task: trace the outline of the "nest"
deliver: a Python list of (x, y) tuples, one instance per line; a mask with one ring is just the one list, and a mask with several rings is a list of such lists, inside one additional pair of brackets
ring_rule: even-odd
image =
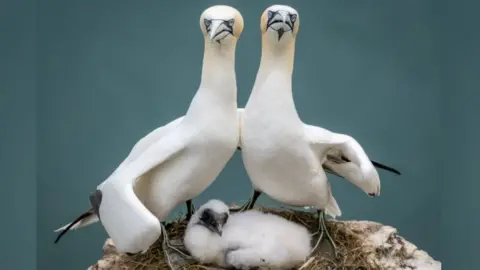
[[(380, 269), (379, 265), (371, 265), (374, 264), (368, 257), (373, 251), (367, 251), (362, 246), (363, 238), (359, 236), (362, 232), (352, 230), (348, 225), (348, 223), (336, 221), (327, 221), (326, 224), (331, 235), (335, 242), (337, 250), (337, 256), (333, 257), (329, 243), (324, 239), (313, 255), (301, 266), (297, 269), (305, 270), (318, 269)], [(115, 265), (111, 269), (133, 269), (138, 270), (169, 269), (168, 265), (165, 259), (161, 241), (157, 241), (146, 253), (133, 255), (118, 255), (119, 258), (115, 259)], [(290, 209), (256, 208), (258, 210), (279, 215), (289, 220), (306, 226), (311, 232), (315, 232), (318, 228), (318, 219), (316, 214), (291, 210)], [(180, 243), (186, 229), (187, 223), (182, 217), (166, 225), (170, 241)], [(184, 260), (178, 255), (176, 260), (172, 260), (173, 256), (169, 256), (171, 260), (171, 264), (177, 269), (181, 270), (212, 269), (219, 269), (214, 267), (201, 265), (197, 262)], [(317, 237), (313, 237), (312, 241), (316, 241)], [(102, 269), (100, 267), (92, 269)]]

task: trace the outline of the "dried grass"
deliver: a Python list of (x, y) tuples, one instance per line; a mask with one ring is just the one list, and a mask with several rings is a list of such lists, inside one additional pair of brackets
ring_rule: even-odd
[[(336, 258), (332, 258), (328, 242), (325, 238), (321, 245), (313, 256), (308, 259), (299, 269), (303, 270), (322, 269), (362, 269), (375, 270), (381, 268), (371, 264), (367, 258), (369, 254), (362, 249), (362, 239), (358, 236), (360, 232), (351, 231), (345, 222), (327, 221), (327, 226), (331, 235), (335, 242), (338, 254)], [(164, 257), (161, 243), (158, 241), (144, 254), (139, 254), (130, 256), (126, 255), (121, 255), (120, 260), (116, 260), (115, 269), (131, 269), (138, 270), (169, 269)], [(287, 209), (263, 208), (256, 208), (259, 210), (276, 214), (281, 216), (287, 219), (304, 225), (312, 232), (316, 231), (318, 227), (318, 220), (315, 214)], [(170, 240), (178, 239), (182, 239), (187, 224), (184, 219), (178, 219), (166, 225)], [(219, 269), (214, 267), (200, 265), (194, 262), (183, 264), (171, 263), (174, 265), (179, 265), (177, 269), (182, 270)], [(314, 237), (313, 241), (317, 241)]]

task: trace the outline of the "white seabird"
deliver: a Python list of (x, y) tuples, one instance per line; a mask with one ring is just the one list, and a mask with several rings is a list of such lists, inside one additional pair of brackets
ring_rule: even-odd
[(229, 215), (229, 207), (220, 200), (210, 200), (205, 204), (194, 214), (187, 227), (184, 238), (185, 246), (192, 256), (202, 263), (207, 264), (215, 264), (221, 267), (233, 267), (237, 269), (248, 269), (264, 266), (285, 269), (290, 269), (304, 262), (310, 253), (311, 245), (311, 237), (307, 229), (300, 225), (273, 214), (268, 214), (253, 210)]
[(83, 227), (100, 219), (107, 232), (114, 242), (119, 252), (136, 253), (146, 251), (158, 238), (164, 228), (163, 223), (172, 209), (181, 203), (188, 202), (207, 188), (215, 179), (235, 152), (239, 141), (239, 130), (237, 108), (237, 90), (235, 68), (235, 54), (236, 44), (243, 30), (243, 19), (240, 13), (232, 7), (220, 5), (207, 8), (200, 17), (200, 26), (205, 38), (203, 64), (200, 86), (189, 107), (185, 116), (153, 131), (138, 142), (127, 157), (112, 174), (112, 175), (97, 187), (97, 191), (89, 198), (93, 208), (70, 224), (59, 229), (64, 233), (70, 229)]
[(335, 248), (324, 222), (325, 214), (335, 217), (342, 214), (332, 194), (325, 171), (342, 176), (372, 196), (378, 196), (380, 192), (380, 180), (374, 164), (384, 169), (397, 171), (386, 166), (370, 160), (358, 142), (348, 135), (334, 133), (325, 129), (303, 123), (296, 110), (292, 94), (292, 77), (296, 36), (299, 28), (299, 13), (291, 7), (282, 5), (275, 5), (266, 9), (261, 17), (262, 45), (262, 53), (260, 65), (252, 91), (241, 117), (241, 148), (244, 165), (253, 185), (254, 194), (241, 210), (251, 209), (259, 195), (263, 192), (273, 199), (291, 206), (311, 206), (318, 210), (319, 218), (319, 228), (322, 232), (314, 249), (321, 241), (324, 233)]

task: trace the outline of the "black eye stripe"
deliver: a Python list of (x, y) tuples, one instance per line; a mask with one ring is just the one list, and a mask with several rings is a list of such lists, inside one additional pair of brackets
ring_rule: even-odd
[(268, 11), (267, 25), (271, 24), (272, 21), (276, 14), (278, 14), (278, 11)]
[(224, 20), (224, 22), (227, 26), (232, 27), (233, 27), (235, 20), (233, 19), (229, 19), (231, 20)]
[(268, 18), (267, 19), (269, 20), (273, 17), (275, 13), (274, 12), (269, 10), (268, 13)]
[(228, 221), (229, 215), (226, 213), (225, 212), (223, 219), (224, 224)]
[(293, 23), (296, 21), (297, 17), (297, 15), (295, 14), (290, 14), (290, 19), (292, 22)]
[(212, 21), (208, 19), (204, 19), (204, 22), (207, 32), (211, 31), (210, 30), (211, 22)]
[(232, 35), (233, 35), (233, 28), (235, 21), (234, 19), (225, 20), (221, 19), (204, 19), (204, 25), (205, 23), (207, 33), (211, 31), (211, 27), (212, 21), (217, 20), (218, 20), (222, 21), (222, 25), (223, 24), (228, 28), (218, 33), (217, 34), (217, 35), (222, 33), (223, 32), (227, 32)]
[[(271, 26), (276, 23), (282, 23), (284, 22), (280, 20), (275, 18), (278, 13), (279, 15), (279, 11), (281, 10), (275, 11), (270, 11), (269, 9), (268, 14), (268, 15), (266, 27), (267, 29)], [(290, 20), (286, 22), (287, 26), (288, 24), (292, 31), (293, 30), (295, 22), (296, 22), (298, 15), (294, 13), (287, 12), (288, 16), (289, 16)]]

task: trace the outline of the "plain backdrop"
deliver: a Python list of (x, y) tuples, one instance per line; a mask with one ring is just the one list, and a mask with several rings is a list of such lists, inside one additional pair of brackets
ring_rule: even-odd
[[(228, 4), (238, 9), (244, 17), (245, 28), (237, 47), (236, 65), (239, 107), (245, 105), (253, 84), (260, 57), (260, 14), (275, 1), (136, 1), (112, 0), (90, 1), (44, 0), (36, 3), (24, 1), (2, 1), (0, 9), (0, 39), (1, 65), (0, 74), (1, 160), (2, 249), (0, 253), (2, 269), (76, 270), (86, 268), (102, 256), (102, 246), (107, 235), (99, 223), (67, 235), (55, 246), (53, 230), (70, 221), (89, 207), (88, 196), (116, 167), (126, 156), (135, 142), (152, 130), (184, 114), (199, 84), (204, 39), (199, 28), (199, 16), (203, 10), (214, 4)], [(297, 40), (293, 85), (294, 97), (300, 115), (305, 122), (354, 136), (362, 145), (371, 158), (393, 166), (404, 173), (400, 177), (381, 171), (382, 192), (380, 197), (372, 199), (344, 180), (332, 176), (333, 192), (344, 214), (340, 219), (359, 219), (372, 220), (397, 227), (401, 235), (428, 252), (449, 269), (471, 269), (475, 264), (475, 252), (480, 236), (475, 230), (479, 227), (477, 190), (480, 186), (475, 170), (478, 165), (480, 102), (478, 69), (480, 41), (474, 4), (463, 1), (448, 3), (444, 1), (314, 1), (282, 1), (299, 11), (301, 23)], [(230, 202), (242, 202), (250, 196), (251, 189), (238, 152), (212, 186), (194, 201), (197, 206), (211, 198), (217, 198)], [(182, 204), (171, 214), (172, 219), (186, 210)], [(263, 195), (258, 204), (276, 204)]]

